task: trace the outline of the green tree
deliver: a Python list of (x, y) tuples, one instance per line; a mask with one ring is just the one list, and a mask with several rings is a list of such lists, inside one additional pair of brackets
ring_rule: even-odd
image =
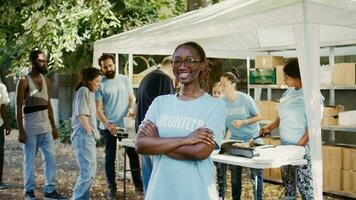
[(46, 52), (49, 56), (51, 69), (62, 69), (66, 67), (74, 68), (84, 63), (89, 64), (92, 59), (92, 45), (95, 40), (135, 28), (180, 14), (185, 11), (185, 4), (183, 0), (174, 1), (170, 0), (145, 0), (141, 1), (137, 0), (61, 0), (11, 0), (13, 1), (0, 0), (1, 5), (0, 10), (4, 17), (0, 19), (0, 66), (8, 68), (15, 74), (19, 74), (23, 68), (28, 67), (28, 54), (34, 46), (37, 46)]
[(28, 64), (28, 52), (35, 46), (39, 47), (50, 54), (50, 63), (52, 68), (63, 68), (63, 62), (62, 57), (64, 52), (74, 52), (77, 46), (81, 45), (88, 40), (94, 40), (106, 34), (110, 34), (114, 28), (120, 27), (120, 23), (111, 10), (111, 5), (107, 0), (85, 1), (70, 0), (66, 1), (52, 0), (38, 0), (34, 1), (17, 1), (16, 4), (10, 1), (5, 1), (2, 9), (9, 14), (7, 21), (1, 23), (1, 29), (6, 31), (2, 33), (1, 46), (1, 61), (2, 66), (9, 67), (14, 72), (18, 72)]

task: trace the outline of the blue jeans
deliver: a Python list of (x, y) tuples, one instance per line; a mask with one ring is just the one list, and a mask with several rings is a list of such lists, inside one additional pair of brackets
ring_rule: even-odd
[(32, 135), (27, 133), (27, 137), (26, 142), (23, 146), (24, 158), (23, 166), (24, 186), (24, 191), (26, 192), (35, 189), (35, 174), (34, 170), (35, 164), (35, 158), (37, 154), (38, 150), (40, 150), (42, 156), (44, 173), (45, 177), (45, 182), (44, 193), (51, 193), (55, 188), (56, 167), (56, 163), (55, 159), (53, 138), (51, 133), (47, 133), (36, 135)]
[(72, 144), (76, 157), (80, 172), (78, 178), (74, 187), (72, 196), (72, 200), (89, 200), (89, 194), (90, 188), (95, 177), (97, 167), (96, 158), (96, 143), (95, 139), (93, 135), (89, 135), (82, 129), (78, 129), (72, 138), (71, 137)]
[(142, 177), (144, 192), (146, 193), (148, 186), (148, 185), (152, 171), (152, 163), (151, 156), (143, 155), (141, 155), (141, 161), (142, 173)]
[[(242, 177), (241, 178), (242, 171), (242, 167), (238, 166), (231, 166), (231, 178), (232, 196), (233, 200), (239, 200), (241, 196), (242, 189), (242, 185), (241, 181)], [(262, 200), (263, 198), (263, 180), (262, 169), (256, 169), (250, 168), (251, 174), (251, 178), (253, 185), (254, 195), (255, 193), (255, 176), (257, 176), (257, 198), (255, 195), (254, 198), (256, 200)]]

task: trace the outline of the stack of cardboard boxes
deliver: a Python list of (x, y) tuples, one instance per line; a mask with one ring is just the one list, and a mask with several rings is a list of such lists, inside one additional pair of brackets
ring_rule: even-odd
[[(276, 84), (276, 79), (277, 81), (276, 74), (276, 67), (284, 64), (284, 61), (283, 57), (277, 56), (256, 56), (255, 67), (255, 68), (250, 69), (250, 73), (249, 80), (250, 84)], [(283, 71), (282, 74), (283, 76)]]
[(333, 65), (332, 82), (335, 85), (355, 85), (356, 83), (356, 63), (339, 63)]
[(275, 120), (278, 116), (277, 108), (278, 104), (278, 103), (277, 101), (260, 101), (256, 103), (259, 109), (261, 116), (262, 120)]
[(356, 160), (351, 158), (356, 158), (356, 149), (354, 148), (347, 147), (333, 146), (323, 145), (323, 188), (331, 191), (338, 192), (344, 192), (349, 194), (348, 196), (356, 197)]
[(344, 111), (344, 106), (340, 105), (331, 106), (331, 105), (329, 106), (324, 106), (324, 110), (323, 115), (322, 125), (338, 125), (338, 117), (339, 113)]

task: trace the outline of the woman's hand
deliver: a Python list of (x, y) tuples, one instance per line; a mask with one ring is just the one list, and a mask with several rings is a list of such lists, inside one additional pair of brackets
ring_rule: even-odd
[(157, 128), (155, 124), (148, 120), (144, 120), (140, 125), (138, 130), (138, 134), (142, 134), (143, 136), (154, 137), (159, 137), (159, 134)]
[(200, 143), (204, 143), (208, 145), (212, 145), (216, 142), (214, 142), (214, 137), (213, 133), (210, 129), (206, 128), (198, 128), (189, 135), (188, 136), (184, 138), (187, 142), (187, 143), (192, 145), (195, 144)]
[(271, 129), (267, 127), (264, 127), (260, 129), (259, 135), (263, 137), (267, 136), (266, 135), (270, 134), (271, 130)]
[(236, 120), (232, 121), (232, 126), (235, 128), (239, 128), (243, 126), (244, 124), (245, 126), (245, 121), (243, 120)]

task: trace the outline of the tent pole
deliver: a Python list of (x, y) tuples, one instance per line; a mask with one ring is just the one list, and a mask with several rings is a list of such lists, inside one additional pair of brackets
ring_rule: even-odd
[(115, 53), (115, 59), (116, 67), (115, 65), (116, 74), (119, 74), (119, 54), (117, 53)]
[[(319, 45), (320, 26), (315, 24), (309, 23), (306, 16), (303, 23), (293, 25), (293, 29), (298, 57), (303, 87), (303, 91), (305, 102), (305, 107), (307, 116), (309, 140), (312, 170), (313, 190), (313, 199), (318, 200), (323, 200), (322, 181), (322, 160), (321, 127), (321, 116), (320, 83), (320, 43)], [(304, 10), (304, 14), (306, 14), (307, 10)]]
[[(334, 55), (335, 57), (334, 47), (330, 47), (329, 50), (329, 65), (332, 66), (335, 64), (335, 59)], [(335, 89), (331, 88), (329, 91), (329, 104), (331, 105), (335, 105)], [(335, 136), (335, 132), (336, 131), (332, 130), (330, 132), (329, 138), (329, 142), (334, 143), (335, 143), (336, 139)]]
[(133, 54), (129, 54), (128, 61), (129, 63), (128, 70), (129, 68), (128, 73), (129, 79), (132, 84), (133, 82)]
[(250, 95), (249, 81), (249, 77), (250, 65), (250, 56), (247, 56), (246, 60), (247, 66), (247, 77), (246, 75), (247, 83), (247, 94)]

